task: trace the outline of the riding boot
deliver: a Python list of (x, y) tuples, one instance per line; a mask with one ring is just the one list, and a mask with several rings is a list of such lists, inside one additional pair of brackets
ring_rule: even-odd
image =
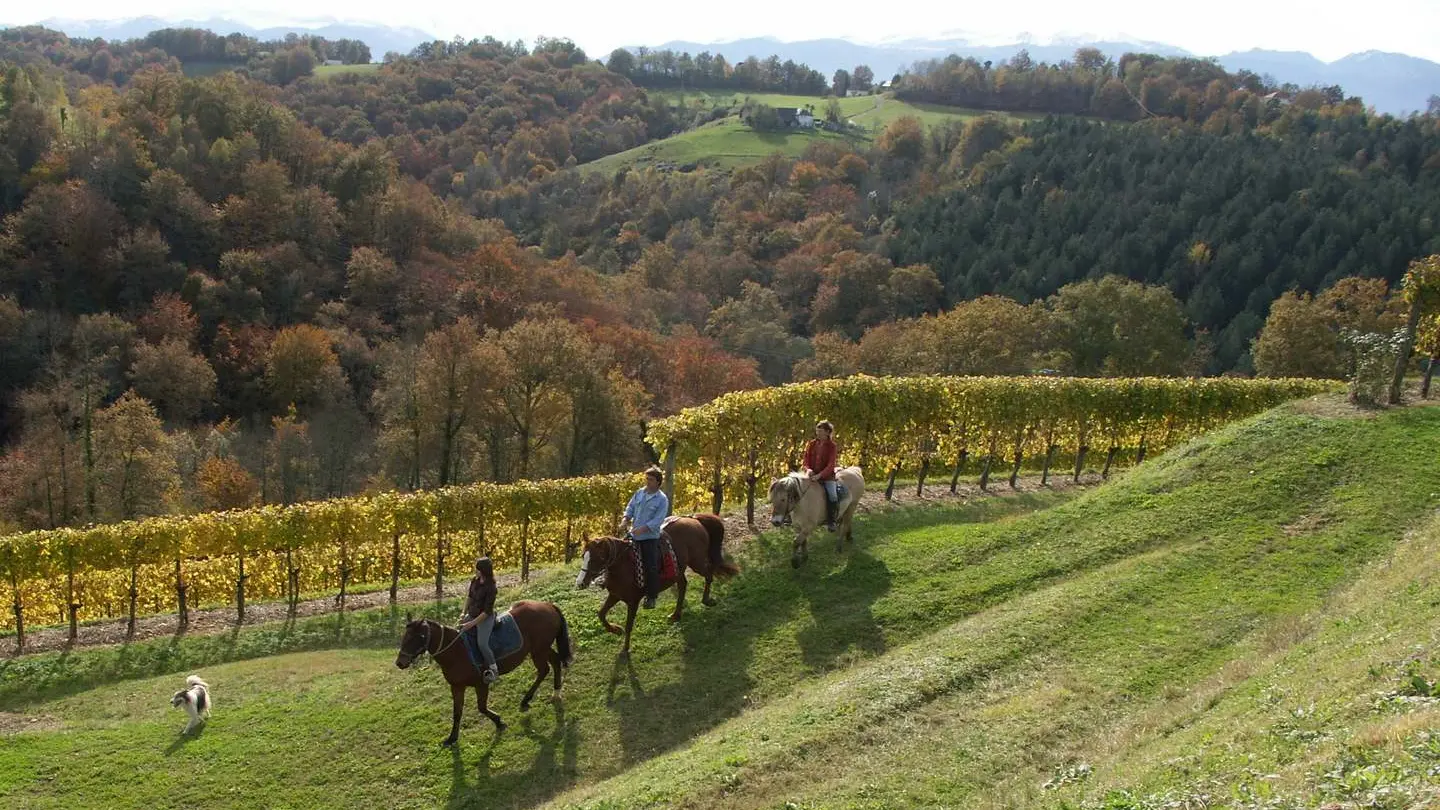
[(836, 531), (836, 515), (838, 503), (827, 498), (826, 501), (827, 523), (827, 529), (832, 533)]

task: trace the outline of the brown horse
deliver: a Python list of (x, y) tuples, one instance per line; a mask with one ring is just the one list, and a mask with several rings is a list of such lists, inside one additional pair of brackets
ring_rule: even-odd
[[(684, 572), (687, 567), (706, 580), (701, 602), (706, 605), (714, 605), (710, 592), (714, 577), (728, 578), (740, 572), (737, 566), (724, 560), (722, 550), (725, 529), (723, 521), (714, 514), (699, 514), (688, 517), (671, 517), (662, 526), (662, 533), (669, 537), (674, 552), (676, 576), (672, 579), (661, 578), (660, 590), (676, 587), (676, 606), (670, 618), (672, 622), (681, 620), (688, 583)], [(585, 588), (602, 573), (608, 595), (598, 616), (608, 633), (620, 634), (622, 630), (607, 620), (607, 613), (619, 602), (626, 603), (627, 611), (621, 655), (628, 655), (632, 630), (638, 606), (646, 591), (637, 579), (631, 541), (605, 536), (591, 541), (584, 548), (581, 569), (576, 581), (577, 588)]]
[[(484, 683), (480, 671), (471, 660), (458, 630), (429, 619), (413, 620), (407, 614), (407, 623), (395, 664), (401, 669), (407, 669), (421, 653), (430, 653), (451, 688), (453, 703), (452, 730), (442, 744), (452, 746), (458, 738), (466, 687), (475, 687), (478, 710), (493, 722), (498, 731), (507, 727), (498, 714), (489, 710), (487, 704), (489, 685)], [(520, 704), (521, 712), (527, 711), (540, 684), (553, 668), (554, 676), (553, 702), (562, 700), (562, 670), (573, 662), (568, 625), (558, 606), (550, 602), (522, 600), (511, 605), (509, 612), (521, 634), (523, 643), (519, 650), (497, 661), (499, 672), (504, 674), (518, 667), (528, 655), (533, 661), (538, 674)]]

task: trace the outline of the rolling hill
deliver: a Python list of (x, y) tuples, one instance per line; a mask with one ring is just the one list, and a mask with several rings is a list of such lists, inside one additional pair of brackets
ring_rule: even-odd
[[(436, 748), (448, 720), (448, 696), (436, 668), (394, 669), (394, 615), (374, 610), (215, 637), (144, 642), (128, 648), (29, 657), (0, 663), (0, 795), (28, 806), (168, 807), (182, 804), (327, 806), (666, 807), (1159, 807), (1209, 796), (1257, 797), (1249, 806), (1309, 807), (1326, 800), (1419, 807), (1437, 795), (1436, 684), (1440, 521), (1436, 521), (1440, 408), (1357, 413), (1328, 396), (1284, 407), (1218, 431), (1082, 494), (1029, 490), (1019, 496), (871, 515), (857, 529), (858, 546), (838, 557), (825, 543), (799, 573), (787, 568), (788, 538), (769, 531), (739, 551), (743, 574), (675, 627), (655, 611), (641, 615), (632, 660), (615, 659), (616, 640), (601, 633), (592, 615), (598, 596), (576, 590), (563, 570), (526, 589), (525, 596), (555, 599), (570, 616), (578, 651), (562, 708), (515, 712), (523, 674), (501, 683), (495, 706), (513, 726), (495, 736), (469, 711), (457, 751)], [(215, 719), (193, 740), (175, 736), (184, 720), (166, 704), (170, 692), (190, 670), (202, 672), (217, 691)]]
[[(816, 139), (843, 143), (849, 138), (870, 142), (887, 124), (903, 116), (913, 116), (927, 127), (949, 120), (966, 120), (985, 113), (978, 111), (938, 105), (907, 103), (888, 94), (838, 99), (845, 118), (857, 128), (846, 134), (822, 130), (767, 133), (753, 131), (734, 114), (665, 138), (579, 166), (582, 172), (613, 172), (623, 167), (640, 167), (670, 164), (677, 166), (692, 165), (723, 169), (751, 165), (774, 153), (797, 158)], [(776, 107), (811, 107), (818, 118), (824, 116), (828, 98), (762, 93), (747, 93), (712, 91), (648, 91), (676, 105), (705, 114), (714, 106), (726, 106), (737, 112), (746, 99)], [(1022, 114), (999, 114), (1020, 119), (1035, 117)]]
[[(1094, 47), (1114, 59), (1129, 51), (1169, 56), (1200, 56), (1164, 43), (1075, 38), (1044, 44), (1018, 42), (1001, 45), (982, 45), (960, 38), (910, 39), (870, 45), (839, 39), (802, 40), (787, 42), (768, 37), (722, 42), (671, 41), (652, 48), (694, 53), (709, 51), (737, 61), (753, 54), (763, 57), (772, 54), (809, 65), (829, 77), (835, 70), (868, 64), (879, 80), (910, 69), (918, 60), (943, 59), (951, 54), (999, 63), (1026, 49), (1034, 61), (1053, 63), (1070, 60), (1078, 47)], [(1381, 112), (1399, 115), (1426, 110), (1429, 96), (1440, 93), (1440, 63), (1404, 54), (1373, 51), (1353, 54), (1330, 63), (1324, 62), (1307, 53), (1257, 49), (1218, 55), (1216, 60), (1229, 71), (1244, 69), (1303, 87), (1313, 85), (1339, 85), (1350, 95), (1358, 95)]]

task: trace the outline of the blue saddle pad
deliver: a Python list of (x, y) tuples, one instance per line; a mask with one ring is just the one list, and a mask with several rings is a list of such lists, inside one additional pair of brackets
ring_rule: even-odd
[[(523, 638), (513, 617), (507, 612), (498, 616), (487, 641), (492, 653), (497, 662), (519, 651), (523, 646)], [(483, 669), (484, 665), (475, 642), (475, 629), (464, 634), (464, 642), (471, 659), (478, 669)]]

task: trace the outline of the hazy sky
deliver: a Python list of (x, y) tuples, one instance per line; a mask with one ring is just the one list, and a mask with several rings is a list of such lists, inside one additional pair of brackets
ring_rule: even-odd
[[(1212, 0), (1180, 4), (1143, 0), (1041, 0), (959, 3), (952, 0), (820, 1), (729, 0), (719, 4), (680, 0), (558, 1), (531, 3), (397, 3), (392, 0), (307, 0), (301, 12), (310, 19), (329, 18), (414, 26), (446, 37), (491, 35), (508, 40), (542, 35), (568, 37), (595, 56), (621, 45), (656, 44), (669, 40), (724, 41), (755, 35), (793, 40), (835, 36), (870, 42), (890, 37), (954, 35), (985, 41), (1011, 41), (1024, 31), (1040, 42), (1058, 34), (1119, 35), (1177, 45), (1206, 56), (1258, 47), (1309, 52), (1326, 61), (1363, 50), (1395, 51), (1440, 61), (1440, 0), (1376, 0), (1361, 4), (1314, 0)], [(99, 19), (148, 15), (202, 19), (222, 15), (261, 25), (300, 23), (293, 0), (243, 0), (224, 4), (194, 0), (136, 0), (122, 5), (109, 0), (51, 0), (0, 9), (0, 23), (24, 24), (48, 18)]]

